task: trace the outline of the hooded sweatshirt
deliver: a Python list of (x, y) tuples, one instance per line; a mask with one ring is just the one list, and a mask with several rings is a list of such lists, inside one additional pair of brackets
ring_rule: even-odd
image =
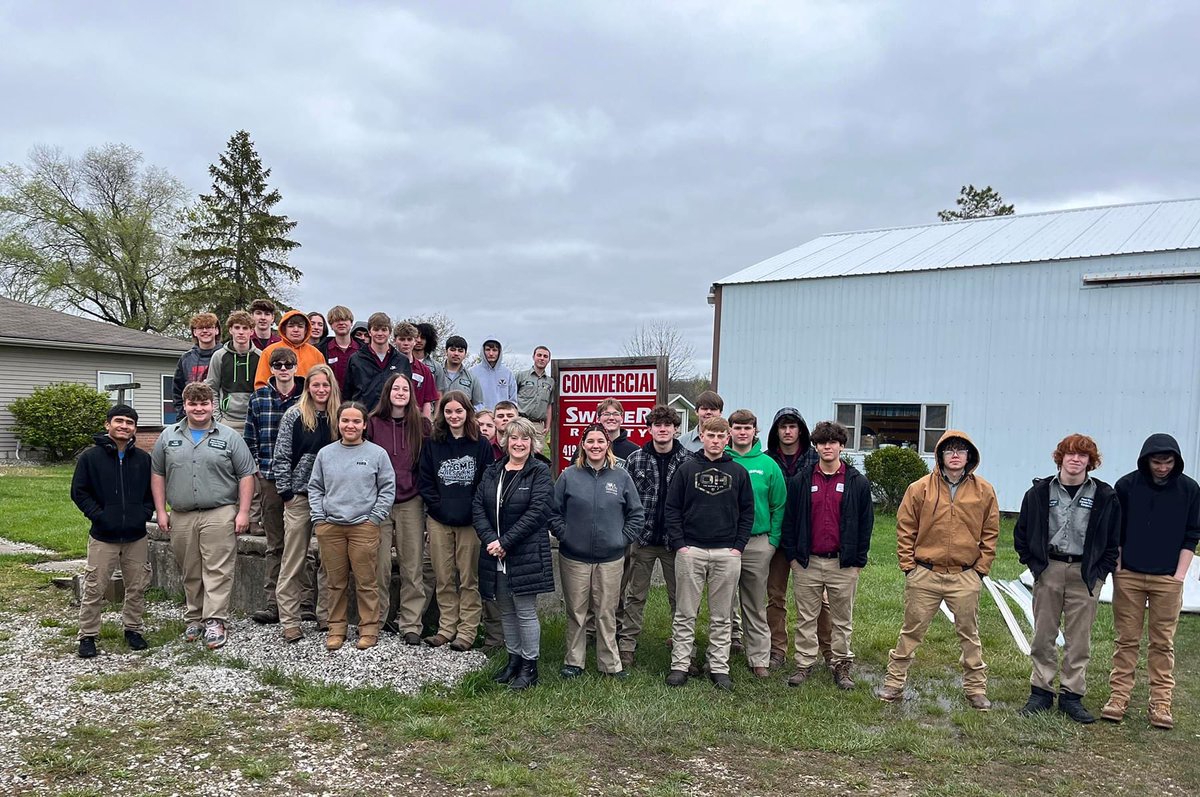
[[(1122, 509), (1120, 562), (1122, 569), (1152, 575), (1173, 575), (1177, 568), (1181, 550), (1195, 551), (1200, 540), (1200, 485), (1183, 473), (1184, 463), (1177, 441), (1171, 435), (1159, 433), (1147, 438), (1139, 455), (1137, 469), (1118, 480), (1115, 489)], [(1155, 484), (1148, 461), (1154, 454), (1172, 454), (1175, 458), (1174, 468), (1163, 484)]]
[[(937, 567), (973, 569), (981, 576), (988, 573), (994, 559), (999, 535), (999, 510), (994, 488), (975, 473), (980, 461), (978, 448), (963, 431), (947, 429), (935, 447), (936, 465), (932, 473), (914, 482), (908, 487), (897, 513), (897, 536), (899, 565), (902, 571), (909, 572), (920, 562)], [(965, 441), (969, 449), (967, 464), (953, 496), (941, 468), (943, 446), (953, 437)]]
[(753, 489), (747, 471), (725, 452), (717, 461), (710, 460), (701, 452), (684, 461), (679, 467), (667, 490), (666, 503), (667, 542), (669, 549), (677, 551), (682, 547), (717, 548), (732, 548), (743, 552), (751, 533), (755, 520)]
[(132, 438), (126, 446), (123, 457), (118, 457), (118, 448), (106, 433), (94, 437), (95, 446), (84, 453), (77, 462), (71, 485), (71, 499), (91, 523), (90, 534), (96, 540), (109, 543), (124, 543), (136, 541), (146, 536), (146, 525), (155, 510), (150, 488), (151, 456), (135, 446)]
[[(767, 454), (776, 461), (786, 478), (790, 479), (808, 465), (815, 465), (819, 458), (811, 444), (810, 431), (806, 422), (798, 409), (791, 407), (783, 407), (776, 413), (767, 437)], [(781, 452), (778, 429), (786, 419), (795, 421), (799, 427), (799, 435), (797, 453), (789, 458)]]
[[(369, 440), (380, 446), (386, 451), (395, 471), (395, 503), (405, 503), (418, 495), (417, 476), (419, 452), (412, 452), (408, 445), (406, 431), (407, 418), (385, 418), (372, 415), (368, 420), (366, 435)], [(418, 417), (422, 427), (422, 436), (427, 439), (431, 430), (429, 420)]]
[(298, 362), (296, 377), (305, 377), (313, 366), (325, 363), (324, 355), (308, 342), (311, 327), (307, 316), (302, 312), (293, 309), (282, 316), (279, 327), (282, 331), (290, 319), (297, 317), (303, 320), (305, 332), (303, 342), (299, 344), (292, 344), (285, 336), (279, 341), (268, 346), (261, 353), (255, 376), (255, 387), (259, 388), (267, 384), (267, 380), (271, 377), (270, 355), (278, 347), (288, 347), (294, 351)]
[(452, 526), (470, 526), (472, 522), (472, 501), (484, 471), (493, 461), (492, 444), (484, 438), (472, 440), (465, 435), (457, 439), (447, 433), (446, 439), (441, 441), (431, 437), (423, 444), (418, 471), (418, 488), (429, 516), (443, 525)]
[(186, 352), (179, 358), (172, 385), (173, 405), (177, 417), (183, 418), (183, 405), (182, 392), (188, 383), (205, 381), (213, 354), (217, 351), (217, 347), (210, 349), (203, 349), (195, 344), (190, 351)]
[(780, 467), (773, 458), (762, 452), (760, 442), (755, 441), (747, 453), (741, 455), (731, 446), (726, 449), (733, 461), (743, 466), (749, 474), (755, 503), (755, 518), (751, 536), (768, 534), (771, 546), (779, 547), (784, 510), (787, 500), (786, 481)]
[(632, 479), (623, 468), (605, 466), (597, 471), (587, 464), (568, 467), (561, 472), (556, 482), (551, 512), (550, 531), (559, 541), (559, 554), (572, 560), (592, 564), (608, 563), (622, 559), (629, 545), (639, 540), (644, 524), (644, 510)]
[(217, 396), (217, 420), (239, 426), (244, 425), (249, 402), (255, 390), (254, 381), (260, 357), (259, 352), (251, 345), (245, 353), (238, 354), (230, 341), (216, 351), (212, 356), (205, 381)]
[(495, 365), (489, 365), (480, 348), (480, 362), (468, 370), (480, 387), (482, 395), (482, 403), (476, 406), (476, 410), (484, 408), (493, 409), (499, 401), (506, 400), (516, 403), (517, 399), (516, 380), (511, 370), (502, 364), (503, 350), (498, 341), (489, 338), (483, 345), (493, 344), (500, 348)]

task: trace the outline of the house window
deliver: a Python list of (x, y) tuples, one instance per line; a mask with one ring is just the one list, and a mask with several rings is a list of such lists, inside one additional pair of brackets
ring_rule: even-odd
[(173, 404), (173, 374), (163, 374), (161, 377), (160, 388), (161, 402), (161, 422), (163, 426), (167, 426), (176, 423), (178, 419), (175, 412)]
[(882, 403), (836, 403), (835, 416), (840, 423), (847, 428), (849, 439), (849, 448), (862, 451), (871, 451), (883, 446), (896, 446), (916, 449), (923, 453), (931, 453), (937, 441), (947, 428), (949, 409), (948, 404), (906, 404)]
[(127, 404), (132, 405), (134, 392), (131, 388), (123, 391), (108, 388), (110, 386), (134, 383), (134, 374), (127, 372), (97, 371), (97, 391), (109, 393), (110, 402), (114, 404), (122, 400)]

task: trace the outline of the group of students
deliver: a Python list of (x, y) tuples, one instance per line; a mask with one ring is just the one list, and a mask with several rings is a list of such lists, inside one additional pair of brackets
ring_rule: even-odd
[[(481, 621), (509, 658), (495, 679), (519, 691), (537, 683), (540, 642), (537, 595), (555, 590), (550, 537), (556, 538), (567, 629), (562, 678), (583, 676), (589, 637), (594, 637), (598, 672), (622, 679), (634, 663), (655, 562), (661, 566), (672, 614), (669, 686), (682, 686), (705, 670), (718, 689), (731, 690), (730, 657), (742, 653), (753, 676), (765, 679), (786, 661), (788, 579), (796, 609), (793, 687), (805, 684), (823, 658), (838, 688), (854, 689), (851, 637), (858, 575), (867, 562), (874, 520), (870, 483), (843, 458), (847, 429), (827, 420), (810, 429), (795, 407), (776, 412), (763, 449), (755, 413), (742, 409), (724, 417), (721, 397), (708, 390), (697, 399), (698, 429), (681, 438), (678, 413), (660, 405), (646, 419), (650, 440), (641, 448), (629, 441), (616, 398), (599, 403), (596, 422), (582, 431), (574, 462), (554, 480), (540, 451), (554, 388), (546, 373), (550, 350), (539, 346), (530, 372), (514, 377), (499, 363), (499, 342), (485, 342), (480, 372), (462, 367), (466, 341), (449, 338), (445, 367), (422, 362), (432, 345), (417, 327), (375, 313), (367, 324), (368, 343), (346, 357), (350, 311), (335, 306), (320, 362), (310, 353), (312, 316), (288, 312), (280, 322), (281, 337), (253, 358), (256, 308), (227, 320), (231, 339), (202, 375), (182, 360), (181, 421), (163, 432), (148, 459), (130, 445), (137, 418), (131, 407), (114, 407), (96, 447), (80, 458), (72, 495), (93, 524), (80, 630), (80, 656), (94, 655), (103, 591), (114, 564), (126, 575), (125, 638), (139, 650), (146, 522), (154, 510), (159, 528), (169, 533), (185, 586), (187, 638), (224, 645), (236, 534), (249, 528), (256, 493), (269, 554), (278, 547), (257, 622), (280, 624), (285, 642), (302, 640), (301, 622), (316, 620), (330, 651), (344, 646), (348, 633), (348, 573), (355, 574), (358, 649), (374, 647), (382, 627), (400, 634), (406, 643), (465, 650), (475, 644)], [(1101, 460), (1091, 438), (1071, 434), (1053, 452), (1058, 474), (1034, 483), (1017, 523), (1016, 550), (1034, 573), (1035, 626), (1030, 714), (1053, 706), (1055, 675), (1060, 709), (1081, 723), (1091, 719), (1081, 702), (1099, 582), (1115, 571), (1114, 611), (1118, 636), (1105, 719), (1121, 720), (1128, 706), (1145, 606), (1150, 610), (1151, 724), (1170, 728), (1172, 640), (1187, 567), (1200, 535), (1200, 488), (1184, 474), (1178, 445), (1166, 434), (1150, 438), (1137, 469), (1111, 488), (1089, 475)], [(936, 444), (934, 472), (909, 486), (897, 515), (898, 559), (906, 578), (904, 621), (878, 698), (900, 701), (915, 652), (943, 600), (951, 610), (962, 649), (964, 696), (976, 710), (990, 709), (976, 615), (981, 581), (991, 567), (1000, 530), (995, 491), (976, 473), (980, 451), (965, 433), (951, 429)], [(705, 589), (711, 618), (706, 663), (696, 654), (695, 625)], [(422, 638), (422, 616), (431, 598), (438, 608), (438, 629)], [(390, 596), (393, 547), (400, 574), (399, 597)], [(1061, 626), (1068, 645), (1060, 668), (1053, 643)], [(307, 553), (314, 532), (320, 556), (319, 575)]]

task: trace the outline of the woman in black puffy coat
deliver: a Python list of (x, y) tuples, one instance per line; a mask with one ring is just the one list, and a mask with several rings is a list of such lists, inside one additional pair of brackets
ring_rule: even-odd
[(473, 522), (481, 543), (479, 566), (479, 588), (482, 599), (496, 601), (499, 607), (509, 656), (507, 665), (494, 679), (517, 691), (537, 684), (537, 664), (540, 645), (540, 628), (536, 606), (536, 595), (555, 590), (547, 525), (552, 497), (552, 485), (548, 467), (533, 455), (538, 436), (535, 427), (527, 419), (517, 418), (506, 427), (502, 441), (507, 456), (486, 469), (474, 498)]

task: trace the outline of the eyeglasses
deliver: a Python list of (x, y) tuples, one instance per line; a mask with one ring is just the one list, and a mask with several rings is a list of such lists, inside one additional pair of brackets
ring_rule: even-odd
[(604, 418), (621, 418), (621, 413), (613, 411), (601, 413), (599, 417)]
[(291, 370), (297, 368), (297, 363), (275, 363), (271, 365), (272, 368), (282, 370)]

